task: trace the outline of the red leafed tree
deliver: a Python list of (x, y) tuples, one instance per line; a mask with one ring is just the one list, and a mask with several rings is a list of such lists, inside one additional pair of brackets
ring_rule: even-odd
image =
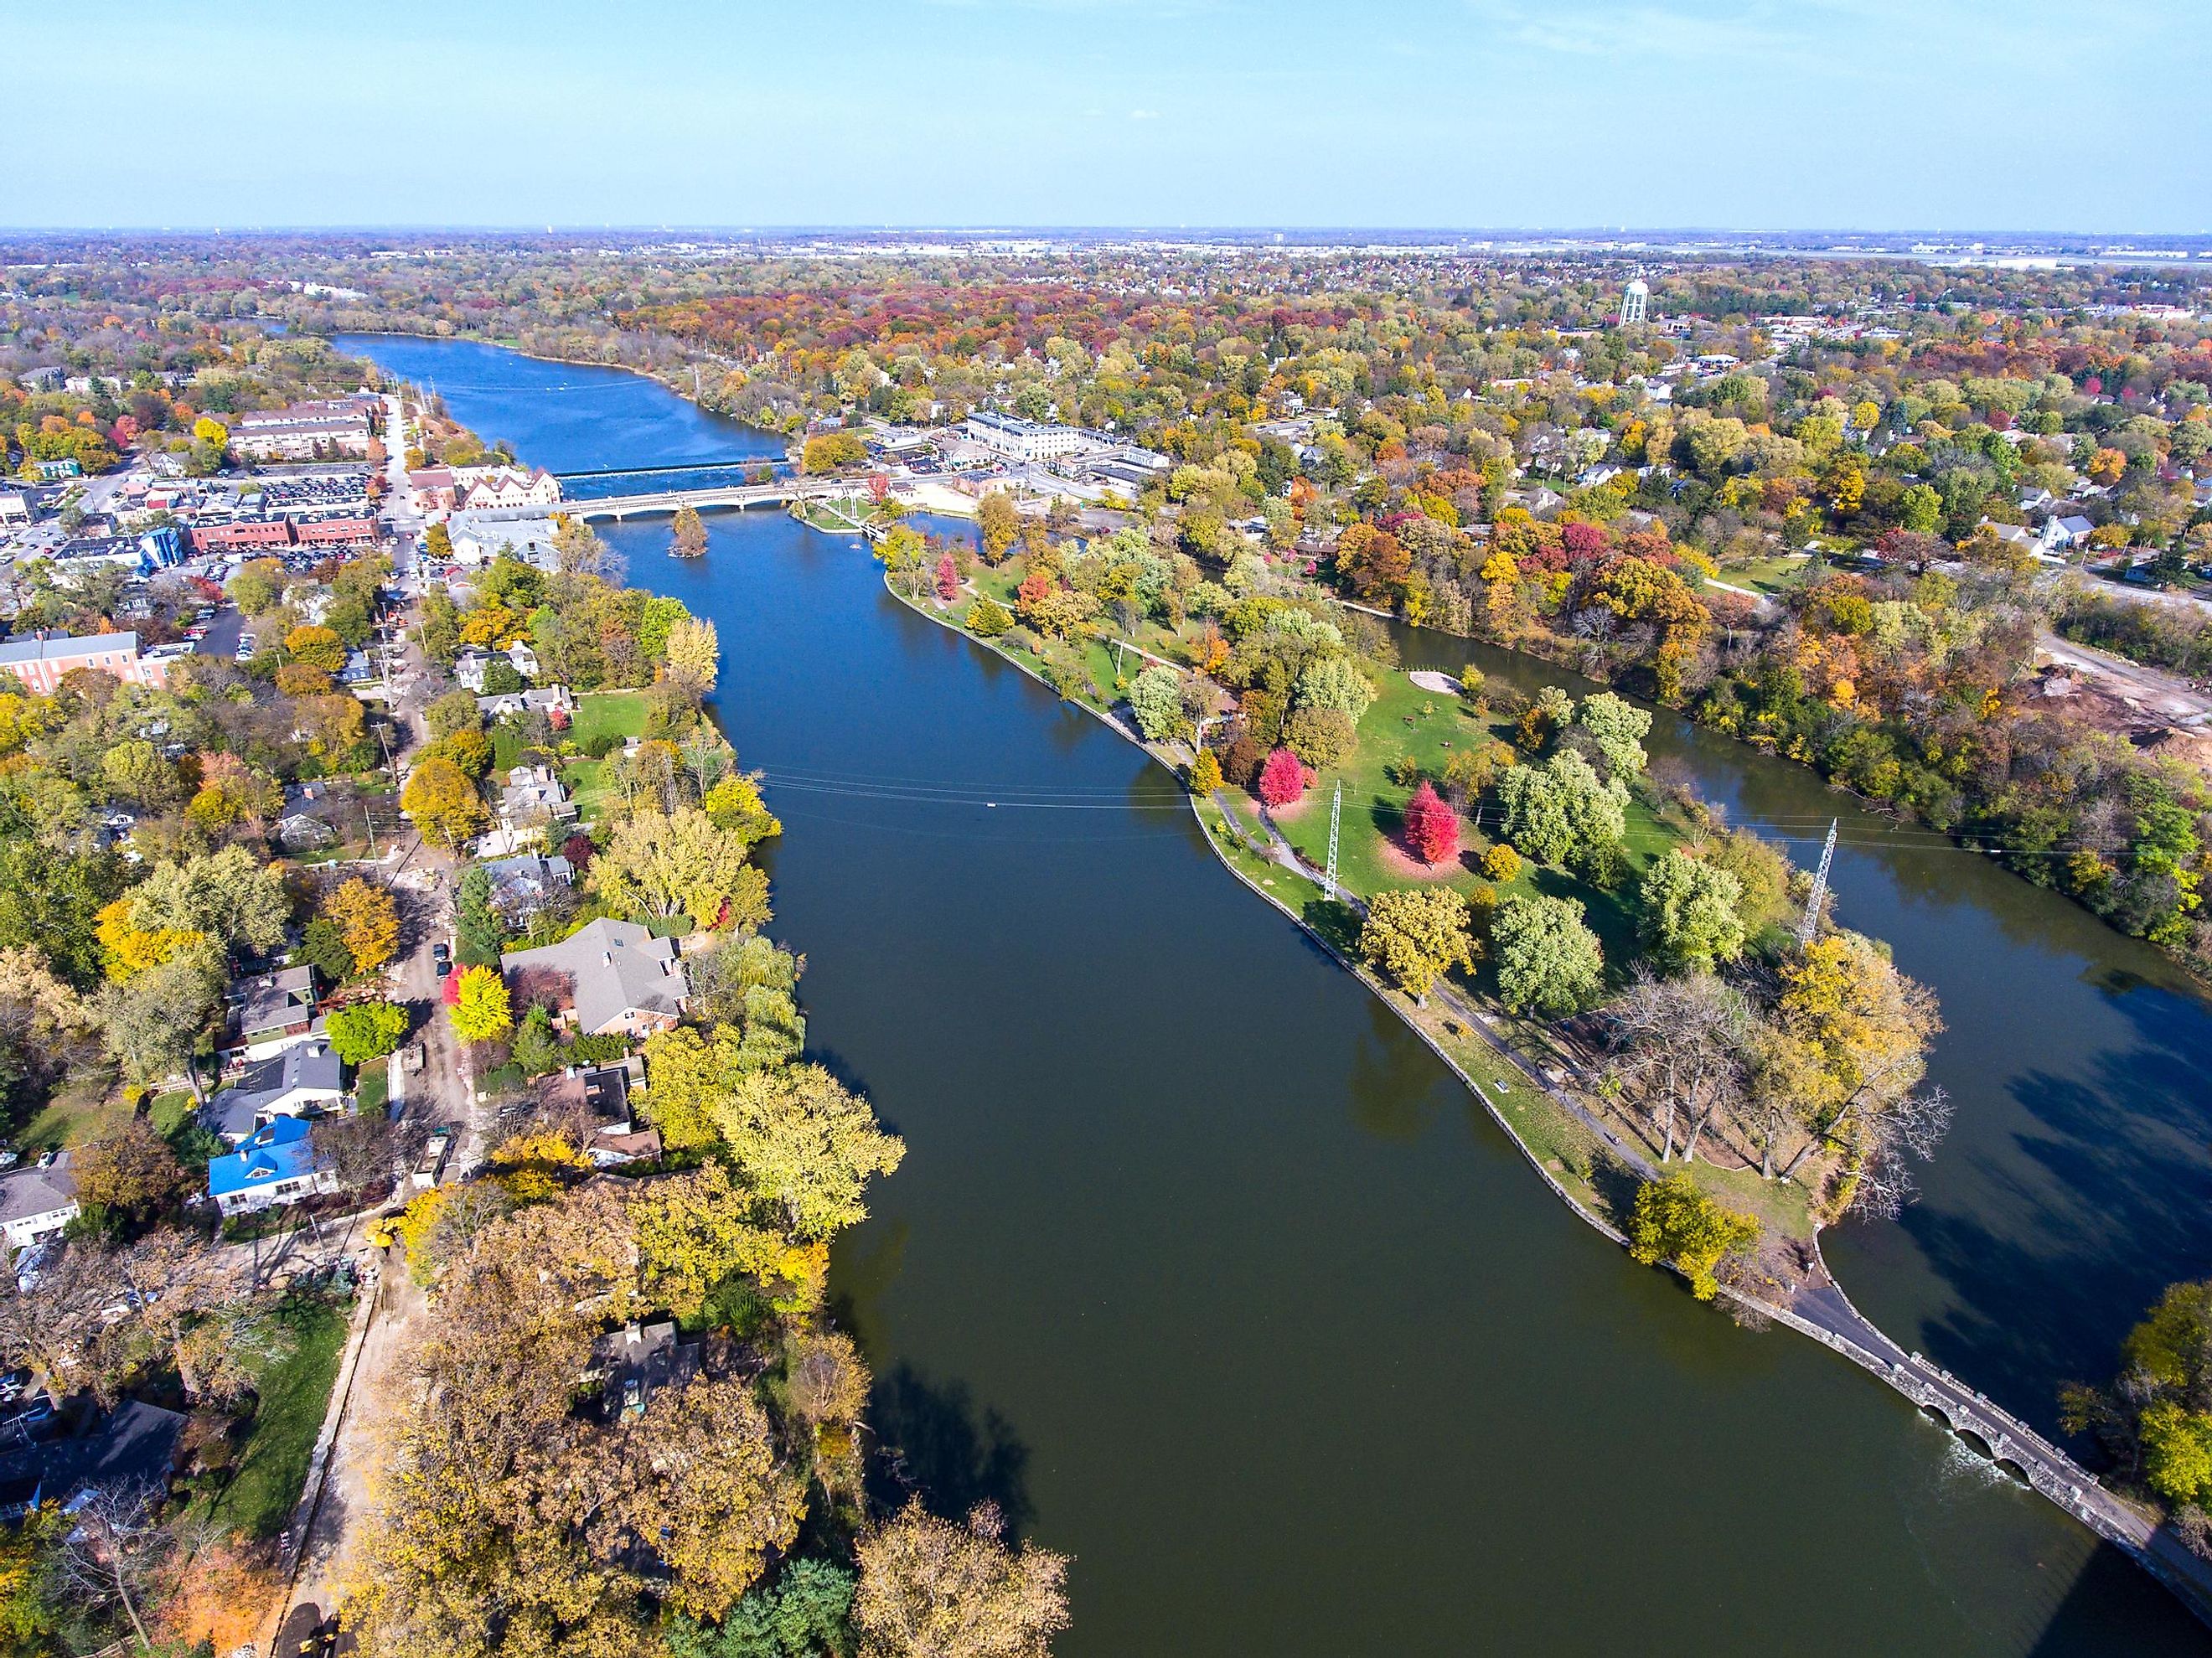
[(1424, 779), (1415, 789), (1404, 811), (1404, 823), (1407, 842), (1425, 863), (1433, 865), (1456, 856), (1460, 844), (1461, 824), (1450, 805), (1441, 798), (1429, 781)]
[(1259, 789), (1261, 799), (1268, 807), (1278, 809), (1295, 804), (1302, 798), (1307, 781), (1305, 768), (1297, 755), (1288, 749), (1279, 748), (1270, 754), (1261, 773)]
[(958, 592), (958, 578), (955, 562), (949, 552), (941, 556), (936, 568), (935, 577), (936, 591), (940, 600), (950, 602)]

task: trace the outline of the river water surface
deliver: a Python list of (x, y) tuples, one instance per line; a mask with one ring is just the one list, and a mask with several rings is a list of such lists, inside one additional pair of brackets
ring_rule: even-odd
[[(890, 599), (863, 550), (759, 512), (710, 515), (707, 558), (672, 561), (665, 519), (605, 527), (638, 580), (715, 620), (724, 648), (717, 713), (788, 826), (772, 854), (777, 933), (809, 957), (803, 989), (817, 1054), (867, 1091), (909, 1154), (839, 1253), (832, 1279), (880, 1377), (872, 1420), (908, 1478), (948, 1512), (988, 1497), (1035, 1539), (1073, 1554), (1072, 1655), (1607, 1654), (2209, 1654), (2212, 1638), (2122, 1557), (1978, 1461), (1886, 1387), (1789, 1333), (1747, 1333), (1624, 1257), (1553, 1200), (1454, 1078), (1375, 999), (1215, 864), (1170, 779), (1136, 750), (998, 660)], [(1903, 1223), (1845, 1227), (1826, 1247), (1839, 1278), (1884, 1327), (2047, 1428), (2059, 1380), (2105, 1374), (2117, 1339), (2168, 1278), (2203, 1272), (2212, 1240), (2212, 1012), (2151, 953), (1975, 857), (1848, 811), (1813, 775), (1662, 718), (1650, 747), (1680, 758), (1741, 819), (1813, 841), (1839, 815), (1838, 909), (1940, 992), (1948, 1023), (1934, 1069), (1960, 1102), (1954, 1132)], [(555, 471), (744, 458), (777, 446), (628, 374), (542, 362), (473, 343), (359, 336), (340, 343), (443, 394), (455, 417)], [(1407, 659), (1534, 685), (1557, 673), (1455, 639), (1407, 635)]]

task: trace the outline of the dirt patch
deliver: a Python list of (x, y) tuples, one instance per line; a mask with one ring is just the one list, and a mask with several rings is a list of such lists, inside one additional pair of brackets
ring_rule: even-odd
[(1413, 881), (1433, 881), (1444, 880), (1461, 872), (1463, 866), (1457, 857), (1432, 865), (1423, 862), (1393, 837), (1379, 836), (1379, 860), (1386, 870), (1395, 878)]

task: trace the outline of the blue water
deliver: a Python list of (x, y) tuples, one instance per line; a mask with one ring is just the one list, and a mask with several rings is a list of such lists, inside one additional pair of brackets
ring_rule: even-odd
[[(724, 648), (716, 712), (789, 828), (771, 854), (778, 935), (806, 954), (810, 1041), (908, 1139), (909, 1157), (838, 1252), (832, 1284), (880, 1380), (871, 1413), (889, 1486), (902, 1474), (945, 1510), (990, 1496), (1038, 1540), (1073, 1553), (1076, 1626), (1061, 1654), (2005, 1654), (2207, 1653), (2212, 1640), (2134, 1567), (1970, 1456), (1889, 1391), (1807, 1341), (1744, 1333), (1616, 1252), (1553, 1201), (1455, 1081), (1380, 1005), (1213, 863), (1164, 773), (1012, 669), (893, 602), (857, 545), (756, 513), (713, 515), (705, 560), (670, 560), (665, 520), (610, 530), (636, 580), (715, 620)], [(1846, 918), (1899, 941), (1953, 1008), (1942, 1066), (1983, 1076), (1929, 1197), (1957, 1247), (1929, 1248), (1912, 1224), (1871, 1229), (1844, 1281), (1910, 1342), (1950, 1328), (1968, 1351), (1998, 1355), (1960, 1315), (2024, 1273), (2016, 1314), (2050, 1345), (2014, 1382), (2095, 1357), (2096, 1321), (2124, 1328), (2152, 1266), (2105, 1236), (2197, 1179), (2194, 1153), (2130, 1127), (2116, 1100), (2152, 1088), (2171, 1117), (2194, 1100), (2142, 1055), (2201, 1030), (2202, 1008), (2169, 984), (2119, 983), (2108, 934), (1982, 865), (1853, 845), (1838, 871)], [(752, 454), (763, 440), (625, 375), (605, 383), (607, 422), (581, 411), (579, 372), (462, 344), (365, 339), (354, 347), (442, 392), (457, 417), (556, 471)], [(1808, 774), (1726, 747), (1689, 756), (1715, 791), (1778, 824), (1826, 804)], [(2116, 1276), (2093, 1315), (2037, 1276), (2096, 1261)], [(2020, 1078), (2075, 1078), (2096, 1102), (2069, 1121)], [(2094, 1136), (2103, 1163), (2072, 1169), (2033, 1145)], [(2074, 1221), (2063, 1237), (2034, 1236), (2054, 1212)]]

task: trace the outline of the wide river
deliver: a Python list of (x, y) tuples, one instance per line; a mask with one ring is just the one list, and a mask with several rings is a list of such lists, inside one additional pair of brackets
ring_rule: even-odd
[[(1452, 1077), (1360, 987), (1215, 864), (1169, 778), (1133, 748), (979, 649), (891, 601), (859, 546), (762, 512), (713, 515), (705, 560), (670, 560), (665, 519), (606, 528), (637, 580), (716, 621), (723, 646), (718, 715), (789, 827), (771, 856), (779, 934), (809, 957), (803, 988), (817, 1054), (867, 1091), (909, 1151), (837, 1259), (833, 1282), (881, 1380), (872, 1421), (905, 1476), (948, 1512), (988, 1496), (1073, 1562), (1072, 1655), (1787, 1655), (2212, 1654), (2212, 1637), (2123, 1557), (1986, 1467), (1886, 1387), (1790, 1333), (1747, 1333), (1621, 1254), (1557, 1204)], [(2204, 1272), (2212, 1246), (2212, 1010), (2154, 954), (1978, 858), (1854, 811), (1812, 775), (1662, 717), (1650, 747), (1681, 757), (1739, 818), (1809, 843), (1840, 816), (1839, 911), (1939, 991), (1948, 1022), (1933, 1072), (1959, 1102), (1955, 1129), (1902, 1223), (1843, 1227), (1826, 1244), (1838, 1277), (1884, 1327), (2049, 1430), (2061, 1381), (2106, 1376), (2118, 1338), (2168, 1279)], [(358, 336), (340, 344), (442, 394), (455, 417), (556, 471), (741, 459), (777, 447), (639, 379), (461, 343)], [(1559, 674), (1438, 635), (1408, 635), (1407, 656), (1531, 686)]]

